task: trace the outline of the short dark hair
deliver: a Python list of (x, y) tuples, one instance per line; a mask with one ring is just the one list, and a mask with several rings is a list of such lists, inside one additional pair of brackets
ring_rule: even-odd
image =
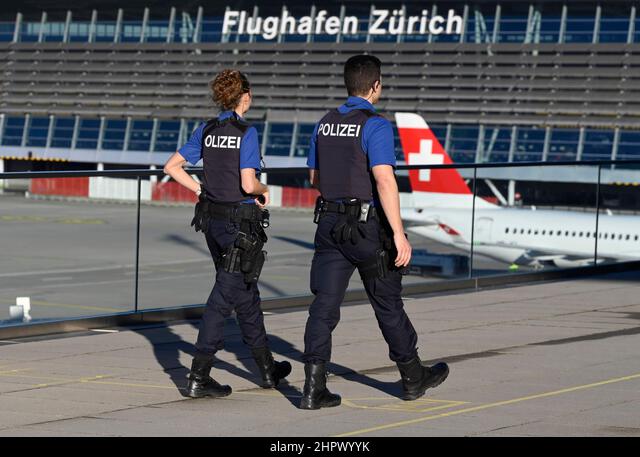
[(381, 62), (377, 57), (370, 55), (357, 55), (349, 58), (345, 64), (344, 69), (344, 81), (349, 95), (362, 95), (368, 93), (369, 90), (372, 89), (376, 81), (380, 81), (381, 75)]

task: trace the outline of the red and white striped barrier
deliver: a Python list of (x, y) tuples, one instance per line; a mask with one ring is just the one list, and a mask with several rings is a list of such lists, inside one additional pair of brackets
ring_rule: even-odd
[(89, 197), (89, 177), (75, 177), (73, 178), (35, 178), (30, 180), (29, 185), (29, 190), (30, 194), (45, 195), (76, 196), (83, 197)]
[[(35, 178), (30, 181), (29, 193), (36, 195), (48, 195), (130, 201), (135, 201), (137, 197), (137, 180), (131, 179), (99, 177), (80, 177), (76, 178)], [(141, 184), (141, 201), (194, 203), (198, 200), (194, 193), (174, 181), (162, 182), (154, 182), (143, 180)], [(270, 196), (270, 207), (301, 208), (313, 208), (319, 192), (315, 189), (299, 188), (284, 186), (269, 186)], [(412, 193), (400, 193), (401, 207), (413, 207)]]

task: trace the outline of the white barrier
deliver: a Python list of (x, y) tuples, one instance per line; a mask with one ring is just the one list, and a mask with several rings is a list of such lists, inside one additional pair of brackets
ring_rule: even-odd
[[(98, 177), (89, 177), (89, 198), (113, 199), (118, 200), (131, 200), (135, 201), (137, 198), (137, 180), (133, 179)], [(141, 201), (151, 201), (151, 182), (146, 180), (141, 180)]]
[(282, 205), (282, 186), (274, 186), (270, 185), (269, 187), (270, 201), (270, 205), (268, 206), (277, 207), (281, 207)]

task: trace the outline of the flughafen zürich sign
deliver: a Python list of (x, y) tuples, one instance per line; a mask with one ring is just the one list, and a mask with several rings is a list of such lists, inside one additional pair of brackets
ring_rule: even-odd
[(422, 10), (420, 15), (407, 15), (404, 10), (372, 9), (367, 31), (358, 30), (359, 19), (355, 16), (329, 16), (327, 10), (320, 10), (314, 16), (293, 17), (284, 8), (282, 15), (265, 17), (255, 16), (245, 11), (227, 10), (224, 17), (223, 26), (223, 34), (233, 33), (253, 35), (260, 35), (266, 40), (275, 39), (278, 35), (291, 34), (307, 35), (311, 34), (344, 35), (355, 35), (359, 33), (367, 33), (371, 35), (446, 34), (461, 34), (463, 25), (463, 18), (452, 9), (448, 10), (447, 16), (437, 15), (430, 16), (428, 10)]

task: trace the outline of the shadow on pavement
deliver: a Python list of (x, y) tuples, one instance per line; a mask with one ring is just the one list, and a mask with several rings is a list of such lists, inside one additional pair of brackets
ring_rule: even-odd
[[(184, 341), (181, 337), (174, 332), (171, 326), (159, 326), (133, 329), (137, 333), (146, 338), (152, 346), (156, 359), (164, 371), (170, 378), (178, 390), (183, 392), (187, 384), (187, 378), (191, 366), (184, 366), (180, 361), (181, 352), (192, 357), (196, 353), (193, 343)], [(211, 376), (215, 379), (217, 370), (225, 370), (234, 375), (254, 383), (259, 387), (261, 378), (257, 367), (249, 349), (242, 341), (240, 330), (235, 318), (230, 318), (225, 321), (225, 332), (226, 338), (224, 350), (235, 355), (243, 367), (215, 358)], [(329, 363), (329, 372), (346, 380), (359, 383), (373, 388), (391, 396), (399, 397), (401, 389), (398, 382), (383, 382), (339, 364)], [(294, 344), (284, 339), (274, 335), (268, 335), (269, 345), (276, 361), (284, 356), (301, 363), (303, 352)], [(286, 379), (281, 381), (277, 391), (283, 395), (293, 406), (297, 407), (302, 393), (301, 386), (292, 386)], [(189, 321), (190, 325), (197, 329), (200, 321)]]

